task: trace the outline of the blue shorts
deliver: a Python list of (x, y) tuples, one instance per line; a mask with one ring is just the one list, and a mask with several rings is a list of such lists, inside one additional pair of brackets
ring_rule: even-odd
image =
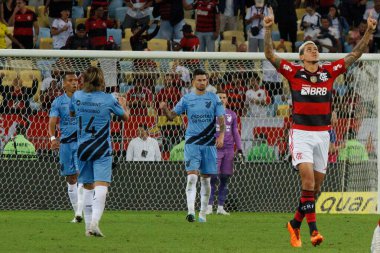
[(184, 154), (186, 171), (199, 170), (201, 174), (217, 174), (217, 151), (215, 146), (208, 146), (192, 144), (185, 144)]
[(84, 161), (78, 160), (80, 174), (79, 175), (78, 181), (82, 183), (87, 184), (93, 183), (97, 181), (107, 182), (109, 183), (111, 182), (112, 166), (112, 156), (105, 156), (107, 157), (103, 157), (96, 160)]
[(61, 172), (60, 171), (61, 176), (66, 176), (73, 175), (77, 174), (78, 167), (77, 150), (77, 142), (71, 142), (73, 143), (68, 143), (62, 144), (61, 142), (59, 152)]

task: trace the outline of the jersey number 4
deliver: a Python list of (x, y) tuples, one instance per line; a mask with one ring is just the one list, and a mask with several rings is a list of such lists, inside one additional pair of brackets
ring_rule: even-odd
[[(92, 116), (89, 121), (84, 131), (87, 133), (93, 134), (91, 135), (94, 136), (96, 132), (95, 127), (93, 126), (91, 126), (94, 120), (94, 116)], [(82, 118), (80, 115), (79, 120), (79, 127), (81, 133), (82, 131)]]

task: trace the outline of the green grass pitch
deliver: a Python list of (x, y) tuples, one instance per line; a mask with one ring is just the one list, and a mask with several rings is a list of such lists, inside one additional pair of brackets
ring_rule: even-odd
[(102, 252), (109, 253), (125, 252), (138, 253), (175, 252), (204, 253), (223, 252), (235, 253), (242, 252), (252, 253), (259, 252), (272, 253), (301, 252), (327, 252), (358, 253), (369, 252), (372, 235), (378, 219), (378, 215), (317, 215), (319, 229), (325, 238), (324, 244), (314, 248), (309, 241), (308, 229), (306, 223), (302, 225), (302, 231), (303, 247), (298, 249), (291, 248), (285, 224), (293, 214), (262, 213), (233, 213), (229, 216), (208, 215), (207, 223), (189, 223), (185, 220), (186, 212), (106, 211), (103, 216), (100, 226), (106, 238), (85, 237), (84, 223), (78, 224), (68, 223), (74, 217), (70, 211), (0, 211), (0, 252), (10, 253), (17, 252), (47, 252), (51, 253), (60, 252), (70, 253), (81, 252)]

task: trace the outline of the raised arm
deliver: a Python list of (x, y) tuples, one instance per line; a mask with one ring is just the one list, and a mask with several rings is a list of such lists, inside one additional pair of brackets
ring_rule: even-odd
[(281, 58), (280, 58), (275, 54), (273, 49), (272, 32), (272, 26), (274, 22), (273, 10), (270, 6), (269, 11), (269, 15), (264, 17), (263, 23), (265, 28), (264, 43), (264, 50), (266, 58), (271, 62), (273, 66), (277, 69), (280, 67)]
[(345, 61), (345, 65), (346, 69), (351, 65), (358, 59), (359, 59), (364, 52), (365, 52), (368, 47), (369, 42), (371, 38), (372, 32), (373, 34), (376, 29), (377, 25), (377, 20), (372, 17), (372, 11), (371, 11), (368, 17), (367, 22), (368, 26), (366, 31), (364, 35), (361, 40), (360, 40), (352, 51), (352, 52), (347, 55), (344, 59)]

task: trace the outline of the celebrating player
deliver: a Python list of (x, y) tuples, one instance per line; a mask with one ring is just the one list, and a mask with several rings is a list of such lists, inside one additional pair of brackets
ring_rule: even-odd
[[(176, 105), (173, 111), (169, 110), (165, 102), (160, 102), (160, 107), (170, 121), (180, 114), (186, 113), (188, 120), (188, 125), (185, 136), (185, 147), (184, 152), (187, 175), (187, 183), (186, 190), (188, 210), (188, 214), (185, 218), (190, 222), (195, 222), (195, 208), (196, 186), (199, 173), (201, 177), (201, 207), (198, 219), (199, 222), (206, 222), (206, 212), (211, 190), (210, 181), (210, 175), (217, 174), (216, 159), (216, 148), (222, 148), (223, 146), (225, 128), (224, 117), (225, 111), (219, 98), (216, 94), (205, 91), (208, 84), (208, 77), (206, 72), (200, 69), (196, 69), (193, 73), (193, 77), (192, 84), (195, 89), (195, 91), (185, 95)], [(218, 118), (219, 128), (219, 136), (215, 138), (216, 126), (216, 117)]]
[(292, 107), (293, 120), (289, 138), (289, 145), (292, 156), (292, 163), (299, 171), (302, 187), (300, 202), (293, 219), (287, 223), (287, 228), (290, 234), (290, 242), (293, 247), (301, 247), (300, 228), (303, 218), (306, 217), (310, 231), (312, 245), (319, 245), (324, 239), (317, 229), (315, 209), (315, 198), (319, 193), (327, 168), (329, 137), (328, 131), (331, 127), (332, 88), (335, 78), (346, 71), (348, 67), (356, 61), (366, 49), (371, 35), (376, 30), (377, 22), (370, 14), (367, 20), (368, 26), (366, 33), (353, 50), (344, 58), (331, 63), (319, 64), (319, 53), (316, 44), (308, 40), (299, 47), (299, 57), (303, 65), (294, 64), (278, 57), (273, 51), (271, 35), (274, 19), (272, 9), (270, 14), (264, 18), (265, 34), (265, 56), (282, 75), (289, 80), (292, 97)]
[[(234, 148), (235, 143), (237, 147), (237, 153), (242, 154), (241, 139), (238, 131), (237, 118), (236, 113), (229, 109), (226, 109), (226, 106), (228, 101), (226, 93), (222, 90), (218, 90), (217, 94), (219, 97), (225, 109), (225, 120), (226, 129), (224, 139), (224, 146), (217, 149), (217, 160), (219, 180), (220, 180), (218, 191), (218, 203), (217, 214), (226, 215), (231, 215), (224, 210), (224, 205), (228, 192), (228, 183), (229, 179), (233, 174)], [(216, 184), (218, 180), (218, 177), (212, 174), (211, 179), (211, 194), (207, 210), (207, 214), (212, 214), (212, 206), (214, 202), (214, 196), (216, 188)], [(217, 125), (217, 132), (216, 136), (220, 135), (219, 134), (219, 125)]]
[[(77, 90), (78, 80), (76, 74), (69, 72), (65, 72), (63, 76), (63, 86), (65, 93), (54, 100), (51, 107), (49, 118), (49, 132), (52, 149), (59, 149), (59, 153), (61, 169), (61, 175), (66, 177), (68, 188), (68, 193), (71, 204), (75, 213), (75, 216), (72, 222), (82, 222), (83, 201), (82, 190), (83, 184), (77, 184), (77, 134), (76, 119), (71, 117), (69, 113), (69, 105), (73, 93)], [(56, 138), (56, 126), (59, 118), (59, 127), (61, 134), (60, 139)]]
[(104, 211), (106, 198), (108, 187), (111, 181), (112, 159), (112, 150), (110, 136), (111, 113), (118, 115), (124, 120), (128, 120), (130, 110), (125, 107), (125, 99), (121, 98), (117, 101), (113, 95), (104, 93), (105, 85), (103, 73), (101, 69), (96, 67), (90, 67), (84, 72), (83, 77), (84, 85), (82, 90), (74, 93), (71, 100), (70, 107), (70, 112), (77, 117), (78, 125), (78, 161), (80, 173), (78, 178), (84, 185), (84, 215), (86, 226), (86, 235), (104, 237), (99, 228), (99, 222)]

